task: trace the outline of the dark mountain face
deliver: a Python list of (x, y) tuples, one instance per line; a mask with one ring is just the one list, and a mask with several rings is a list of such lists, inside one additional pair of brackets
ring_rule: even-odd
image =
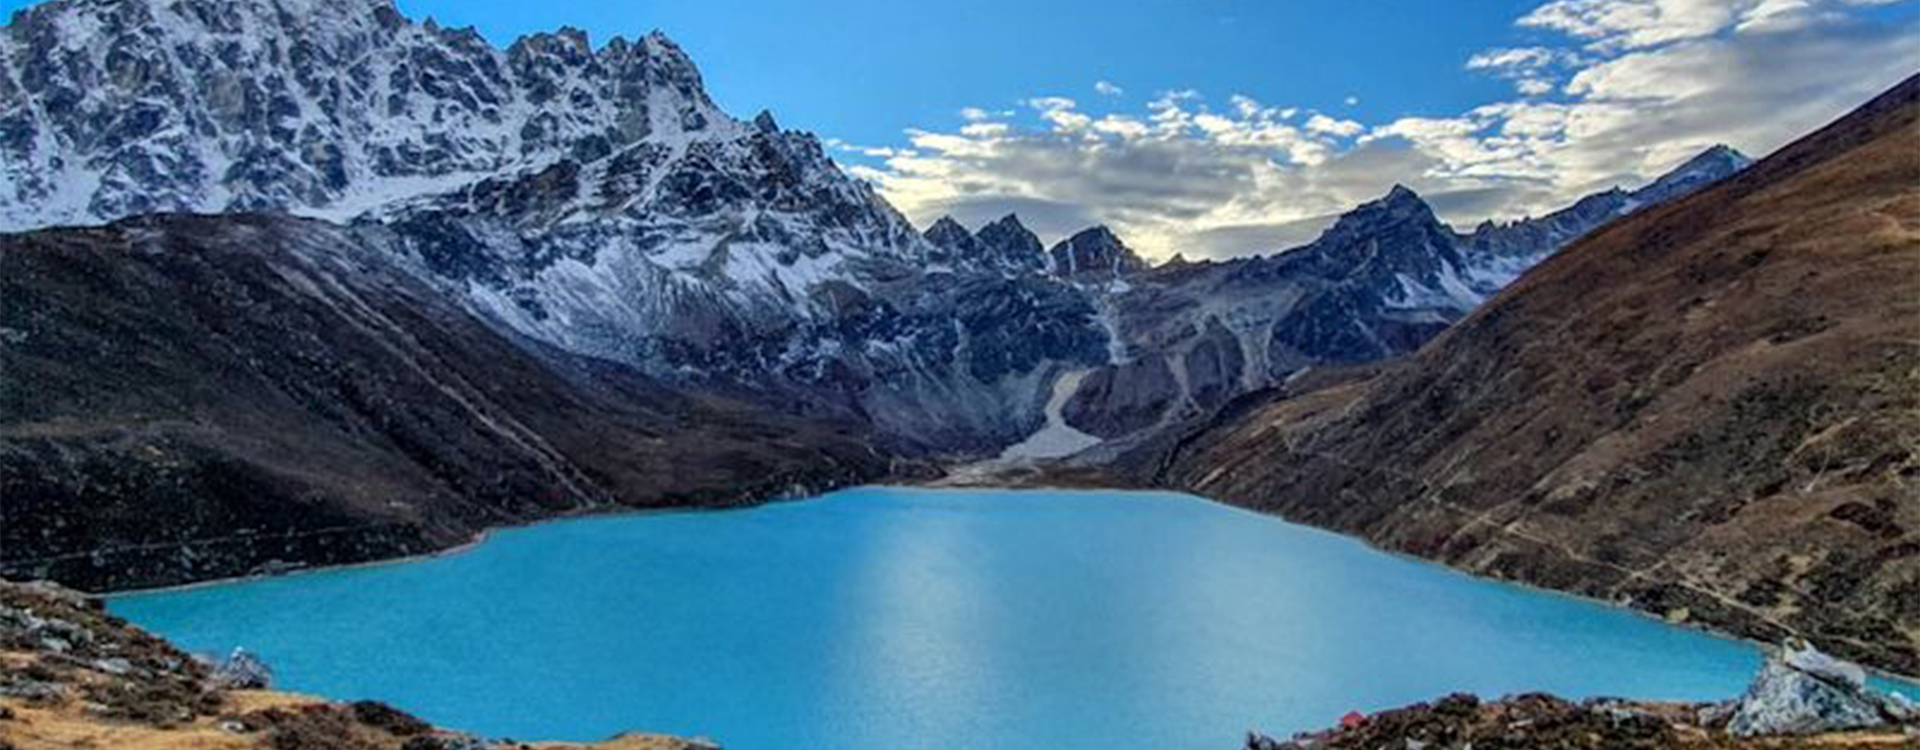
[(1004, 267), (1031, 272), (1046, 268), (1047, 256), (1038, 237), (1025, 227), (1015, 215), (1011, 214), (981, 228), (976, 235), (989, 253)]
[(1920, 554), (1920, 347), (1920, 233), (1920, 79), (1915, 77), (1845, 118), (1710, 188), (1610, 224), (1543, 264), (1409, 358), (1345, 377), (1307, 379), (1221, 417), (1186, 440), (1167, 464), (1164, 481), (1219, 498), (1362, 536), (1375, 543), (1488, 574), (1631, 604), (1657, 614), (1765, 639), (1797, 633), (1834, 652), (1908, 674), (1920, 673)]
[(1335, 281), (1351, 281), (1374, 287), (1384, 298), (1396, 291), (1398, 275), (1423, 282), (1456, 270), (1463, 262), (1451, 243), (1451, 232), (1436, 218), (1430, 207), (1411, 190), (1396, 184), (1386, 196), (1344, 214), (1312, 244), (1290, 251), (1283, 256), (1290, 268)]
[(949, 264), (953, 270), (1014, 275), (1029, 275), (1041, 272), (1048, 260), (1037, 236), (1023, 226), (1016, 216), (1009, 215), (981, 228), (978, 234), (973, 233), (950, 217), (939, 218), (923, 235), (937, 249), (929, 259), (936, 262)]
[(1123, 243), (1106, 226), (1097, 226), (1080, 232), (1057, 244), (1048, 251), (1049, 271), (1057, 277), (1088, 283), (1103, 283), (1115, 281), (1148, 268), (1148, 264)]
[(949, 215), (938, 220), (922, 234), (937, 250), (928, 256), (935, 262), (949, 263), (962, 262), (984, 258), (988, 252), (983, 244), (970, 232)]
[(1452, 232), (1436, 218), (1428, 205), (1409, 189), (1396, 185), (1386, 196), (1346, 214), (1313, 243), (1276, 257), (1276, 268), (1264, 272), (1282, 275), (1302, 274), (1325, 281), (1330, 287), (1305, 299), (1299, 309), (1274, 328), (1273, 341), (1295, 361), (1345, 363), (1372, 361), (1411, 350), (1482, 301), (1465, 279), (1470, 270), (1456, 248)]
[(519, 339), (461, 308), (346, 230), (305, 220), (234, 216), (139, 218), (111, 226), (0, 237), (0, 329), (7, 376), (0, 384), (0, 577), (57, 579), (94, 589), (157, 585), (249, 573), (273, 564), (340, 563), (421, 552), (462, 542), (483, 528), (555, 515), (616, 508), (739, 503), (878, 478), (888, 471), (884, 445), (861, 424), (797, 419), (723, 395), (667, 387), (632, 370)]

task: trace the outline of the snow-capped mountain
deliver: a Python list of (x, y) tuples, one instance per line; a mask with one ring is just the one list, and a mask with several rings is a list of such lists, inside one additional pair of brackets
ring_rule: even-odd
[(715, 108), (688, 56), (662, 34), (595, 45), (576, 29), (522, 38), (502, 51), (474, 33), (410, 22), (387, 0), (60, 0), (24, 11), (0, 38), (5, 180), (0, 186), (0, 228), (100, 222), (155, 211), (277, 210), (353, 223), (365, 241), (409, 260), (422, 276), (514, 334), (688, 383), (751, 388), (790, 404), (847, 414), (954, 445), (1014, 440), (1037, 419), (1046, 380), (1065, 363), (1102, 361), (1108, 348), (1089, 301), (1077, 289), (1032, 272), (1044, 257), (932, 264), (938, 249), (864, 183), (844, 175), (810, 134), (782, 130), (769, 113), (741, 122)]
[(1644, 187), (1630, 192), (1617, 189), (1587, 197), (1554, 214), (1460, 234), (1438, 219), (1427, 203), (1409, 188), (1396, 185), (1383, 197), (1350, 210), (1312, 243), (1269, 256), (1218, 263), (1173, 263), (1126, 275), (1126, 283), (1105, 296), (1098, 308), (1119, 346), (1130, 353), (1088, 374), (1064, 412), (1070, 426), (1107, 438), (1152, 434), (1155, 427), (1203, 416), (1236, 395), (1274, 384), (1315, 365), (1372, 362), (1412, 351), (1467, 314), (1531, 266), (1607, 222), (1645, 207), (1684, 196), (1743, 169), (1750, 161), (1725, 146), (1712, 148)]
[(473, 31), (410, 22), (387, 0), (54, 0), (22, 10), (0, 35), (0, 229), (97, 222), (157, 211), (284, 210), (341, 219), (407, 195), (444, 191), (508, 170), (563, 160), (594, 161), (644, 141), (676, 154), (694, 142), (735, 139), (749, 128), (715, 109), (685, 53), (657, 32), (634, 43), (616, 38), (595, 50), (583, 31), (527, 36), (502, 51)]
[(843, 174), (812, 135), (783, 129), (769, 113), (738, 121), (713, 105), (691, 60), (662, 34), (595, 45), (579, 30), (527, 36), (500, 50), (472, 31), (409, 21), (387, 0), (54, 0), (19, 13), (0, 35), (0, 230), (98, 223), (155, 212), (283, 211), (350, 225), (352, 235), (509, 336), (636, 368), (665, 382), (746, 393), (788, 409), (854, 419), (941, 448), (982, 449), (1014, 441), (1038, 425), (1053, 382), (1065, 370), (1093, 369), (1066, 412), (1097, 435), (1119, 434), (1199, 410), (1313, 364), (1373, 360), (1410, 350), (1544, 254), (1606, 220), (1713, 180), (1744, 161), (1730, 150), (1712, 152), (1640, 192), (1598, 195), (1553, 216), (1457, 235), (1404, 187), (1354, 210), (1313, 244), (1266, 259), (1151, 268), (1106, 227), (1090, 228), (1047, 248), (1012, 215), (973, 231), (945, 219), (921, 233), (863, 182)]
[(1477, 293), (1484, 295), (1497, 291), (1559, 248), (1606, 223), (1644, 208), (1682, 197), (1745, 169), (1753, 160), (1725, 144), (1712, 146), (1642, 188), (1630, 191), (1618, 187), (1584, 197), (1569, 207), (1543, 216), (1502, 224), (1487, 221), (1461, 238), (1462, 251), (1468, 261), (1470, 282)]

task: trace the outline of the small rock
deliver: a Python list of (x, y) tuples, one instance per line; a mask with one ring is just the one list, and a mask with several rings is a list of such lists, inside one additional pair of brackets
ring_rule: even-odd
[(1890, 716), (1895, 722), (1910, 723), (1920, 722), (1920, 706), (1901, 692), (1891, 692), (1882, 698), (1882, 710)]
[(271, 687), (272, 671), (262, 660), (244, 649), (236, 648), (225, 661), (215, 668), (210, 678), (215, 688), (232, 690), (265, 689)]
[(1729, 720), (1737, 710), (1739, 705), (1738, 701), (1729, 700), (1707, 705), (1698, 709), (1696, 722), (1705, 727), (1720, 726)]
[(402, 750), (494, 750), (496, 745), (476, 736), (462, 733), (440, 733), (438, 734), (415, 736), (407, 740), (402, 746)]
[(16, 682), (0, 683), (0, 697), (16, 698), (31, 702), (51, 701), (60, 697), (62, 692), (59, 686), (51, 682), (32, 680), (21, 680)]
[(133, 667), (129, 660), (121, 657), (113, 657), (94, 661), (91, 665), (97, 670), (118, 676), (123, 676), (132, 671)]
[(356, 720), (363, 724), (383, 730), (395, 736), (404, 737), (426, 734), (432, 730), (432, 726), (416, 717), (394, 708), (387, 704), (375, 701), (358, 701), (349, 705)]

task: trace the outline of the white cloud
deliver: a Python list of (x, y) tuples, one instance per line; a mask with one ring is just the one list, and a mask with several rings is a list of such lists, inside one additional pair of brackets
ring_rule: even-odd
[(1563, 51), (1544, 47), (1528, 47), (1526, 48), (1495, 48), (1477, 53), (1468, 60), (1466, 67), (1470, 69), (1536, 69), (1558, 61)]
[(1103, 96), (1115, 97), (1124, 95), (1124, 88), (1105, 80), (1095, 81), (1093, 87), (1095, 92)]
[(1519, 25), (1556, 31), (1587, 40), (1595, 49), (1630, 49), (1710, 35), (1728, 27), (1741, 15), (1765, 0), (1552, 0), (1519, 20)]
[(1365, 130), (1365, 126), (1356, 121), (1332, 118), (1322, 114), (1316, 113), (1307, 120), (1305, 127), (1311, 131), (1341, 137), (1349, 137), (1357, 135)]
[(1540, 96), (1550, 93), (1557, 88), (1557, 81), (1562, 70), (1581, 64), (1584, 60), (1581, 56), (1569, 50), (1538, 46), (1515, 48), (1497, 48), (1483, 51), (1470, 57), (1466, 64), (1467, 70), (1482, 71), (1513, 81), (1517, 91), (1525, 96)]
[(1360, 103), (1360, 98), (1354, 95), (1349, 95), (1344, 100), (1344, 104), (1349, 107), (1356, 106)]
[(1541, 78), (1528, 77), (1516, 80), (1515, 85), (1518, 92), (1527, 96), (1540, 96), (1553, 92), (1556, 87), (1551, 81)]
[(1111, 224), (1131, 244), (1150, 254), (1227, 255), (1274, 251), (1308, 239), (1333, 216), (1402, 182), (1415, 188), (1455, 225), (1540, 213), (1615, 184), (1637, 185), (1709, 145), (1725, 141), (1757, 157), (1825, 123), (1920, 68), (1920, 51), (1903, 28), (1862, 21), (1855, 6), (1878, 0), (1550, 0), (1517, 22), (1559, 36), (1563, 43), (1487, 50), (1462, 62), (1467, 70), (1513, 80), (1519, 95), (1450, 116), (1401, 118), (1373, 124), (1234, 94), (1217, 108), (1192, 90), (1161, 92), (1140, 111), (1088, 111), (1072, 98), (1030, 98), (1021, 114), (979, 112), (953, 132), (911, 131), (908, 145), (861, 174), (921, 225), (949, 212), (972, 226), (1014, 210), (1050, 239), (1097, 222)]

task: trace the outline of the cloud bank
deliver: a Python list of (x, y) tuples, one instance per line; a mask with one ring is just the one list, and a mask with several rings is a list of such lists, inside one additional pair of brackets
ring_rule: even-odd
[[(1045, 237), (1059, 237), (1094, 223), (1106, 223), (1146, 254), (1224, 257), (1280, 250), (1309, 240), (1338, 213), (1382, 194), (1396, 181), (1415, 188), (1455, 225), (1536, 215), (1615, 184), (1635, 186), (1715, 143), (1728, 143), (1757, 157), (1828, 121), (1920, 69), (1920, 46), (1906, 27), (1862, 19), (1864, 6), (1912, 0), (1551, 0), (1515, 21), (1551, 41), (1535, 46), (1485, 50), (1462, 62), (1464, 75), (1492, 75), (1513, 82), (1514, 96), (1448, 117), (1406, 117), (1376, 124), (1235, 95), (1218, 102), (1191, 91), (1162, 92), (1136, 111), (1105, 109), (1062, 96), (1037, 96), (1010, 110), (966, 109), (956, 130), (909, 130), (907, 147), (874, 149), (840, 144), (881, 161), (852, 169), (922, 226), (947, 213), (972, 227), (1014, 211)], [(1103, 80), (1093, 85), (1103, 103), (1120, 103), (1121, 86)]]

